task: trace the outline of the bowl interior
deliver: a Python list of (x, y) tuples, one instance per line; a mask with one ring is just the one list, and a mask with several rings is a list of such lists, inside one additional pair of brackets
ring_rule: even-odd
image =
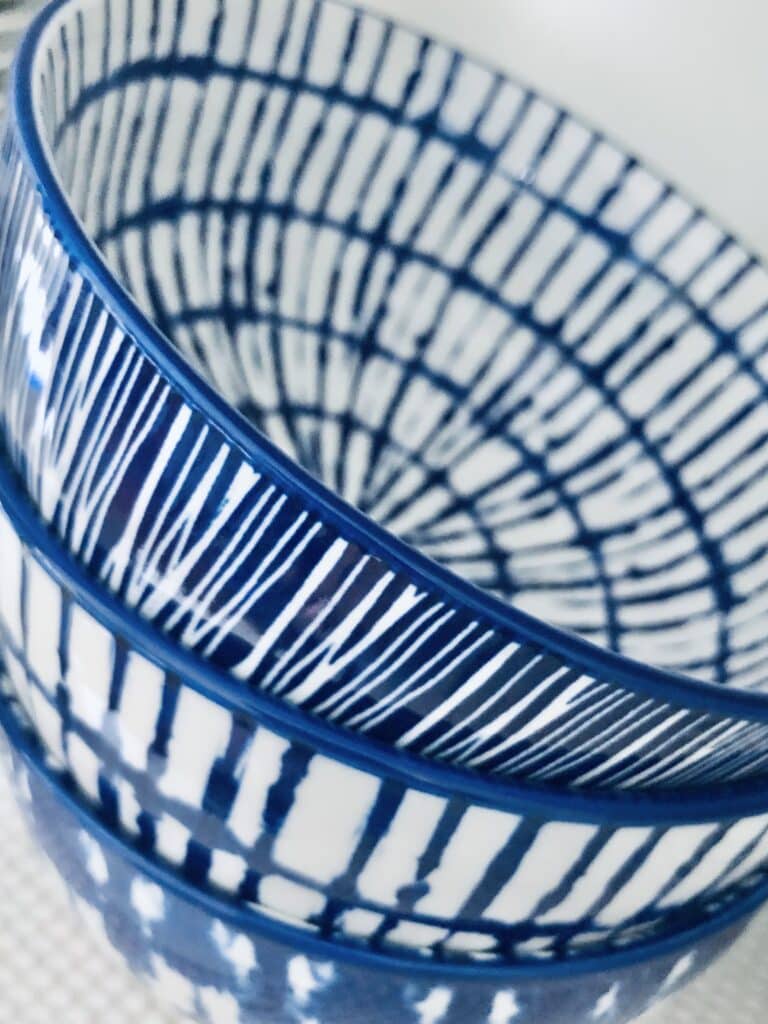
[(441, 45), (335, 2), (255, 3), (206, 0), (181, 8), (171, 0), (71, 0), (48, 24), (37, 52), (33, 80), (39, 116), (55, 168), (76, 213), (121, 283), (202, 376), (255, 426), (317, 478), (393, 533), (467, 579), (542, 618), (633, 657), (716, 681), (756, 688), (768, 682), (768, 532), (766, 360), (768, 284), (763, 268), (699, 211), (618, 150), (538, 97)]

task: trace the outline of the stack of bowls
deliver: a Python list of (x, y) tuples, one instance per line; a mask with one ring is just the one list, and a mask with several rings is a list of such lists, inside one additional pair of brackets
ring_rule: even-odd
[(693, 206), (604, 139), (549, 103), (452, 49), (334, 0), (56, 0), (32, 24), (16, 60), (0, 169), (0, 654), (7, 675), (0, 708), (20, 801), (85, 915), (169, 1002), (203, 1021), (546, 1024), (627, 1021), (711, 962), (768, 894), (768, 493), (762, 483), (768, 456), (768, 276), (752, 257)]

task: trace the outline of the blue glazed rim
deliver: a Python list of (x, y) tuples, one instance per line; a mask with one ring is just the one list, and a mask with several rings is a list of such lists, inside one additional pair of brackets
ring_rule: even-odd
[(73, 595), (76, 601), (112, 633), (123, 637), (133, 648), (198, 692), (232, 712), (247, 715), (277, 732), (354, 768), (391, 778), (445, 798), (460, 796), (474, 803), (514, 813), (527, 812), (540, 817), (548, 814), (557, 820), (622, 825), (694, 824), (735, 820), (742, 816), (764, 813), (768, 807), (768, 786), (762, 778), (691, 790), (628, 792), (615, 791), (589, 792), (552, 785), (480, 775), (388, 746), (383, 742), (339, 728), (277, 697), (242, 686), (192, 652), (177, 645), (98, 584), (56, 538), (37, 513), (24, 491), (19, 478), (0, 446), (0, 504), (21, 542), (29, 548), (54, 580)]
[(531, 961), (487, 963), (427, 960), (415, 954), (374, 951), (344, 939), (325, 939), (311, 934), (301, 928), (268, 916), (253, 908), (246, 908), (225, 896), (195, 885), (154, 855), (141, 850), (128, 837), (114, 831), (100, 818), (96, 809), (85, 801), (67, 775), (60, 775), (46, 764), (40, 743), (21, 725), (7, 697), (0, 693), (0, 739), (5, 738), (12, 750), (84, 830), (163, 889), (233, 927), (309, 955), (348, 963), (357, 967), (427, 978), (448, 978), (459, 981), (510, 981), (518, 979), (545, 979), (571, 977), (626, 968), (692, 949), (700, 943), (751, 916), (768, 897), (768, 876), (746, 896), (701, 923), (661, 939), (651, 940), (628, 949), (558, 961)]
[[(30, 70), (41, 38), (53, 16), (75, 0), (53, 0), (35, 18), (21, 41), (11, 72), (8, 109), (19, 152), (34, 181), (54, 231), (80, 273), (150, 363), (178, 390), (185, 402), (210, 421), (247, 460), (314, 511), (321, 520), (449, 604), (460, 605), (493, 626), (557, 654), (571, 666), (597, 678), (608, 678), (617, 686), (689, 708), (768, 724), (768, 694), (731, 689), (637, 661), (535, 618), (446, 569), (383, 528), (294, 463), (198, 375), (116, 279), (68, 203), (36, 123)], [(140, 638), (137, 646), (164, 665), (180, 665), (192, 686), (229, 707), (259, 713), (306, 735), (319, 747), (352, 764), (386, 764), (392, 772), (440, 793), (460, 793), (495, 807), (535, 803), (541, 809), (557, 807), (562, 818), (574, 820), (620, 820), (628, 823), (695, 822), (768, 810), (768, 788), (761, 779), (696, 789), (677, 789), (661, 792), (585, 794), (552, 786), (485, 777), (401, 752), (332, 726), (255, 691), (244, 691), (241, 683), (176, 649), (142, 620), (133, 620), (129, 631), (125, 608), (105, 599), (98, 588), (34, 522), (29, 507), (19, 516), (38, 538), (36, 543), (51, 571), (63, 560), (67, 569), (57, 574), (106, 622), (118, 620), (118, 631)], [(324, 3), (352, 8), (386, 26), (399, 23), (345, 0), (319, 0)], [(511, 82), (515, 79), (472, 57), (472, 61)], [(581, 125), (587, 123), (552, 103), (553, 108)], [(722, 233), (758, 262), (728, 231)], [(406, 28), (419, 38), (429, 38), (418, 30)], [(598, 140), (606, 136), (590, 128)]]

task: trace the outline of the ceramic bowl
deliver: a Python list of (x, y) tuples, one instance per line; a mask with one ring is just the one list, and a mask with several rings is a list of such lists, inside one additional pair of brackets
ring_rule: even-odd
[(39, 747), (3, 697), (0, 701), (0, 721), (10, 746), (9, 758), (19, 801), (49, 859), (65, 881), (75, 906), (102, 941), (120, 953), (137, 975), (153, 985), (159, 997), (183, 1013), (208, 1024), (296, 1024), (310, 1020), (319, 1024), (357, 1024), (361, 1019), (376, 1024), (542, 1024), (585, 1024), (597, 1021), (623, 1024), (695, 976), (733, 942), (764, 893), (760, 889), (731, 905), (706, 925), (639, 950), (576, 963), (493, 965), (436, 963), (369, 950), (316, 937), (233, 904), (187, 882), (118, 834), (73, 794), (71, 780), (48, 765)]
[(323, 936), (354, 936), (374, 949), (410, 947), (426, 959), (576, 959), (591, 951), (623, 949), (697, 925), (742, 893), (762, 884), (768, 862), (768, 823), (764, 793), (736, 787), (727, 795), (585, 794), (480, 778), (353, 736), (261, 692), (233, 691), (227, 676), (153, 631), (152, 627), (99, 588), (34, 515), (20, 487), (0, 460), (0, 656), (33, 723), (55, 762), (67, 766), (82, 792), (138, 843), (200, 885), (208, 884)]
[(2, 426), (12, 458), (44, 518), (98, 580), (165, 633), (247, 684), (361, 734), (474, 771), (602, 790), (720, 786), (749, 776), (765, 781), (768, 756), (766, 437), (765, 364), (768, 280), (761, 266), (701, 212), (597, 134), (537, 96), (437, 42), (333, 0), (260, 3), (158, 0), (58, 0), (34, 23), (17, 62), (2, 162), (0, 372)]

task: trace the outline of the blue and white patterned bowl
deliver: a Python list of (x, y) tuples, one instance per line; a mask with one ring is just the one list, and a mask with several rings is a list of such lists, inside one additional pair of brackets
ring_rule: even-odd
[(258, 691), (233, 693), (228, 678), (177, 646), (97, 586), (32, 512), (28, 499), (0, 459), (0, 653), (14, 687), (50, 754), (69, 769), (81, 791), (121, 830), (198, 885), (209, 885), (320, 935), (336, 939), (352, 938), (374, 949), (416, 949), (425, 960), (573, 960), (598, 951), (632, 948), (695, 927), (764, 882), (768, 868), (768, 823), (763, 794), (735, 787), (728, 796), (589, 795), (480, 778), (354, 737)]
[(634, 952), (564, 964), (455, 965), (367, 951), (354, 945), (334, 943), (241, 908), (192, 885), (114, 831), (73, 794), (71, 780), (45, 763), (40, 749), (5, 698), (0, 698), (0, 724), (10, 744), (10, 758), (18, 797), (44, 850), (67, 884), (74, 904), (104, 942), (118, 951), (138, 975), (153, 984), (159, 996), (184, 1013), (209, 1024), (299, 1024), (310, 1021), (322, 1024), (497, 1024), (623, 1024), (695, 976), (732, 943), (764, 894), (761, 889), (733, 904), (706, 925)]
[(768, 550), (766, 526), (768, 279), (762, 267), (700, 212), (605, 140), (528, 91), (440, 44), (333, 0), (56, 0), (33, 26), (16, 65), (8, 133), (2, 150), (0, 407), (7, 446), (41, 513), (94, 577), (163, 631), (234, 677), (350, 730), (473, 771), (595, 789), (708, 788), (751, 777), (764, 786), (768, 764)]

